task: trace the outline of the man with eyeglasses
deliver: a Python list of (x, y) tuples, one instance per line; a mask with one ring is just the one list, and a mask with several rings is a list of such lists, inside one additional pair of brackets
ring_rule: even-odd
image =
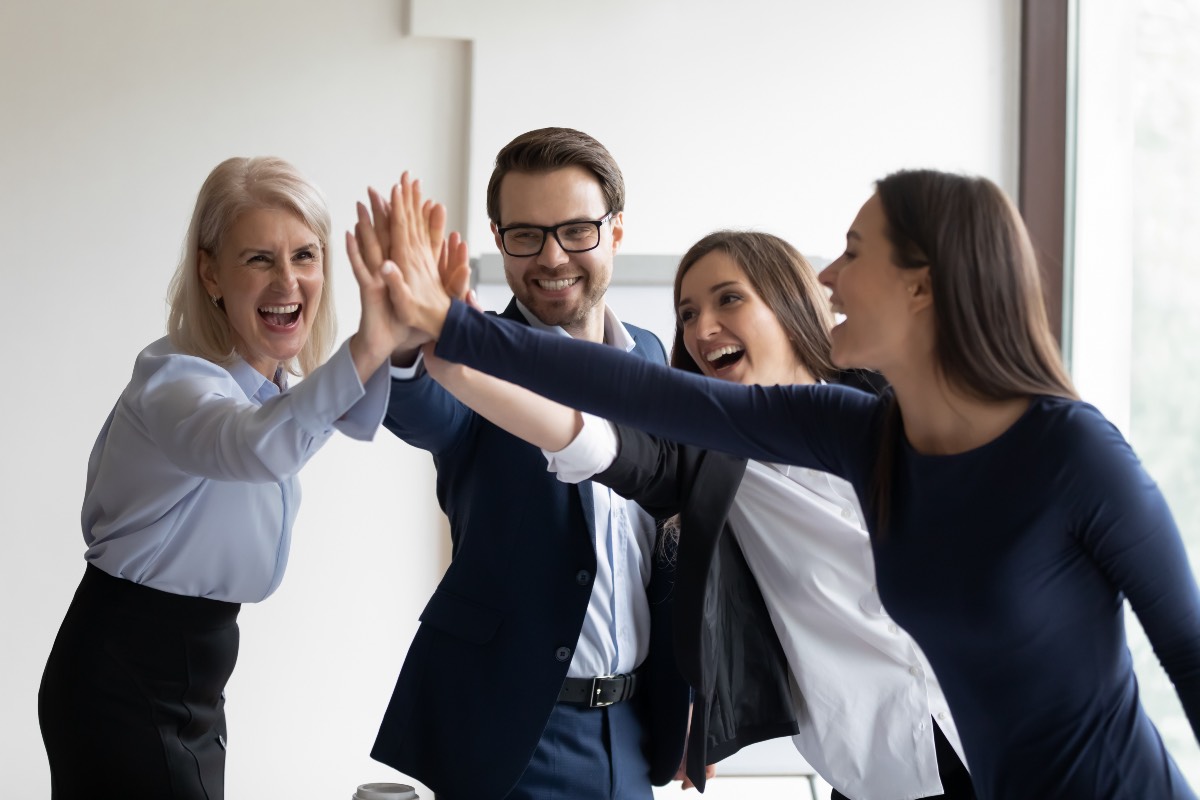
[[(680, 763), (687, 729), (689, 692), (674, 665), (668, 619), (673, 565), (658, 555), (655, 524), (644, 511), (597, 483), (565, 484), (548, 471), (542, 452), (493, 425), (453, 397), (426, 374), (416, 353), (396, 353), (386, 426), (405, 441), (432, 452), (438, 472), (437, 495), (452, 527), (453, 561), (423, 613), (371, 755), (430, 786), (440, 800), (652, 798), (651, 785), (669, 782)], [(514, 299), (501, 315), (536, 327), (619, 347), (660, 363), (666, 362), (663, 346), (652, 333), (620, 322), (604, 300), (623, 235), (624, 182), (610, 152), (589, 135), (566, 128), (545, 128), (520, 135), (499, 152), (487, 192), (488, 213)]]

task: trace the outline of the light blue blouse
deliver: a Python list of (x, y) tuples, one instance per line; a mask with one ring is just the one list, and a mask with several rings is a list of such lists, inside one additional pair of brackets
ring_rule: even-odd
[(384, 417), (390, 384), (386, 363), (362, 386), (345, 342), (327, 363), (284, 392), (240, 358), (227, 368), (198, 357), (178, 353), (165, 336), (144, 349), (136, 359), (133, 375), (102, 428), (90, 456), (82, 518), (87, 561), (112, 575), (170, 593), (235, 602), (255, 602), (266, 598), (279, 586), (287, 563), (292, 526), (301, 497), (297, 473), (337, 429), (354, 438), (369, 441)]

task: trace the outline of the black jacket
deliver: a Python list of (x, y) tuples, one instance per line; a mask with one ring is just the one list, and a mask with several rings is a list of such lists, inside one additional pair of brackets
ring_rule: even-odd
[(704, 787), (704, 765), (716, 762), (755, 742), (794, 734), (797, 730), (790, 690), (788, 664), (756, 582), (727, 524), (727, 516), (747, 466), (744, 459), (662, 440), (628, 427), (618, 426), (619, 454), (610, 468), (594, 477), (663, 520), (679, 513), (681, 530), (677, 547), (667, 554), (676, 558), (676, 580), (671, 599), (675, 657), (681, 672), (693, 688), (694, 704), (686, 757), (687, 774), (699, 789)]

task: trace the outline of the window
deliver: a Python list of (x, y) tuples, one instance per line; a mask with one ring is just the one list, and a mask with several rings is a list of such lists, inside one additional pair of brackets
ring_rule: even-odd
[[(1125, 434), (1167, 498), (1187, 546), (1193, 569), (1200, 563), (1200, 335), (1200, 257), (1195, 234), (1200, 228), (1200, 86), (1193, 77), (1200, 73), (1200, 3), (1195, 0), (1134, 0), (1118, 4), (1072, 3), (1072, 27), (1066, 50), (1072, 55), (1077, 92), (1067, 104), (1067, 152), (1066, 273), (1069, 277), (1066, 341), (1073, 376), (1085, 400), (1095, 403)], [(1200, 749), (1170, 683), (1132, 613), (1128, 615), (1128, 632), (1143, 703), (1181, 769), (1195, 785), (1200, 776)]]

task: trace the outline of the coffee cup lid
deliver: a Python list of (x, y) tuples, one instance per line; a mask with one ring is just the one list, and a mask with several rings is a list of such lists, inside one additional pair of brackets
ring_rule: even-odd
[(389, 783), (367, 783), (359, 786), (352, 800), (418, 800), (418, 796), (413, 787), (405, 784)]

